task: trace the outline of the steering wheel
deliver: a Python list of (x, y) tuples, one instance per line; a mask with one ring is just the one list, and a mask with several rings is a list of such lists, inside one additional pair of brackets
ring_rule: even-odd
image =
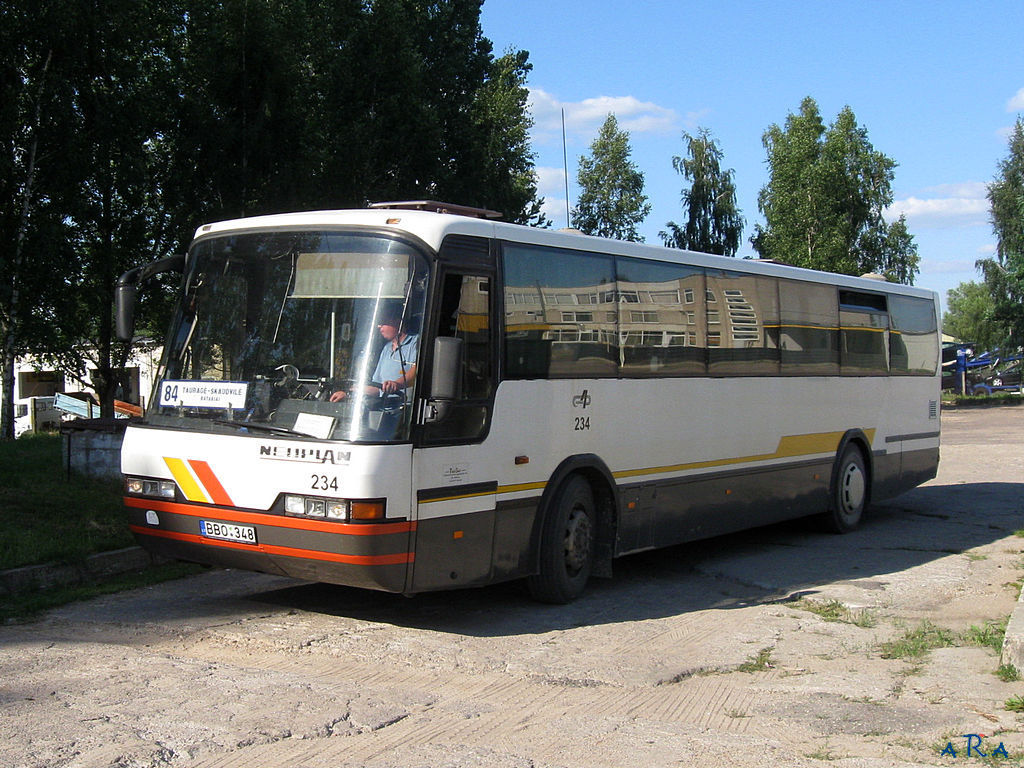
[(281, 372), (281, 378), (275, 382), (275, 386), (282, 388), (293, 388), (297, 382), (299, 377), (299, 371), (296, 366), (289, 364), (283, 364), (273, 370)]
[(406, 404), (405, 398), (402, 392), (384, 394), (381, 398), (380, 410), (393, 413), (401, 410)]
[(297, 367), (291, 364), (284, 364), (273, 369), (281, 374), (280, 378), (274, 382), (274, 388), (282, 390), (283, 396), (288, 397), (294, 396), (301, 386), (299, 380), (300, 373)]

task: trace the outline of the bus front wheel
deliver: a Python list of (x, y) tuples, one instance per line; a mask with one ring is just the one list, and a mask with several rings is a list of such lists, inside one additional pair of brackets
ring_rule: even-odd
[(580, 475), (573, 475), (561, 486), (544, 521), (540, 539), (539, 572), (526, 580), (531, 594), (538, 601), (564, 605), (582, 594), (593, 567), (597, 530), (594, 497), (590, 484)]
[(846, 533), (858, 528), (868, 501), (869, 491), (869, 477), (866, 469), (863, 455), (856, 445), (850, 444), (845, 447), (836, 465), (830, 498), (830, 507), (823, 520), (828, 530), (837, 533)]

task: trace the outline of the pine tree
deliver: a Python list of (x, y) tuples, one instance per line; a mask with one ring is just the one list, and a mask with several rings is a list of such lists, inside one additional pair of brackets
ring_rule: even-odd
[(644, 177), (630, 159), (629, 132), (619, 129), (615, 115), (609, 114), (591, 146), (591, 155), (579, 157), (577, 181), (581, 191), (571, 218), (572, 226), (587, 234), (622, 240), (643, 241), (636, 229), (650, 211), (651, 207), (644, 192)]

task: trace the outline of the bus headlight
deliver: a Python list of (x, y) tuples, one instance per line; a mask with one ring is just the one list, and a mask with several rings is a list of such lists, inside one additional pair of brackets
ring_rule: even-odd
[(135, 477), (126, 477), (126, 489), (128, 493), (166, 499), (175, 499), (176, 486), (173, 481), (165, 480), (159, 480)]
[(341, 520), (347, 520), (349, 515), (349, 502), (340, 500), (329, 500), (326, 504), (326, 516), (328, 519)]
[(290, 494), (285, 494), (283, 501), (285, 514), (291, 516), (326, 519), (336, 521), (383, 521), (386, 516), (385, 512), (386, 506), (384, 499), (367, 500), (330, 499)]

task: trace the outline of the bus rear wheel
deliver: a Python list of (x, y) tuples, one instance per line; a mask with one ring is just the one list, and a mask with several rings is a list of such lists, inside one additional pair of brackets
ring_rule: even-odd
[(564, 482), (558, 491), (551, 508), (544, 521), (541, 534), (538, 573), (528, 578), (527, 582), (532, 597), (543, 602), (562, 604), (570, 602), (582, 594), (593, 567), (596, 538), (596, 518), (593, 492), (590, 485), (582, 476), (574, 475)]
[(830, 507), (823, 517), (824, 526), (833, 533), (848, 533), (859, 526), (868, 501), (869, 491), (869, 477), (866, 469), (863, 455), (856, 445), (847, 445), (840, 456), (835, 469), (830, 497)]

